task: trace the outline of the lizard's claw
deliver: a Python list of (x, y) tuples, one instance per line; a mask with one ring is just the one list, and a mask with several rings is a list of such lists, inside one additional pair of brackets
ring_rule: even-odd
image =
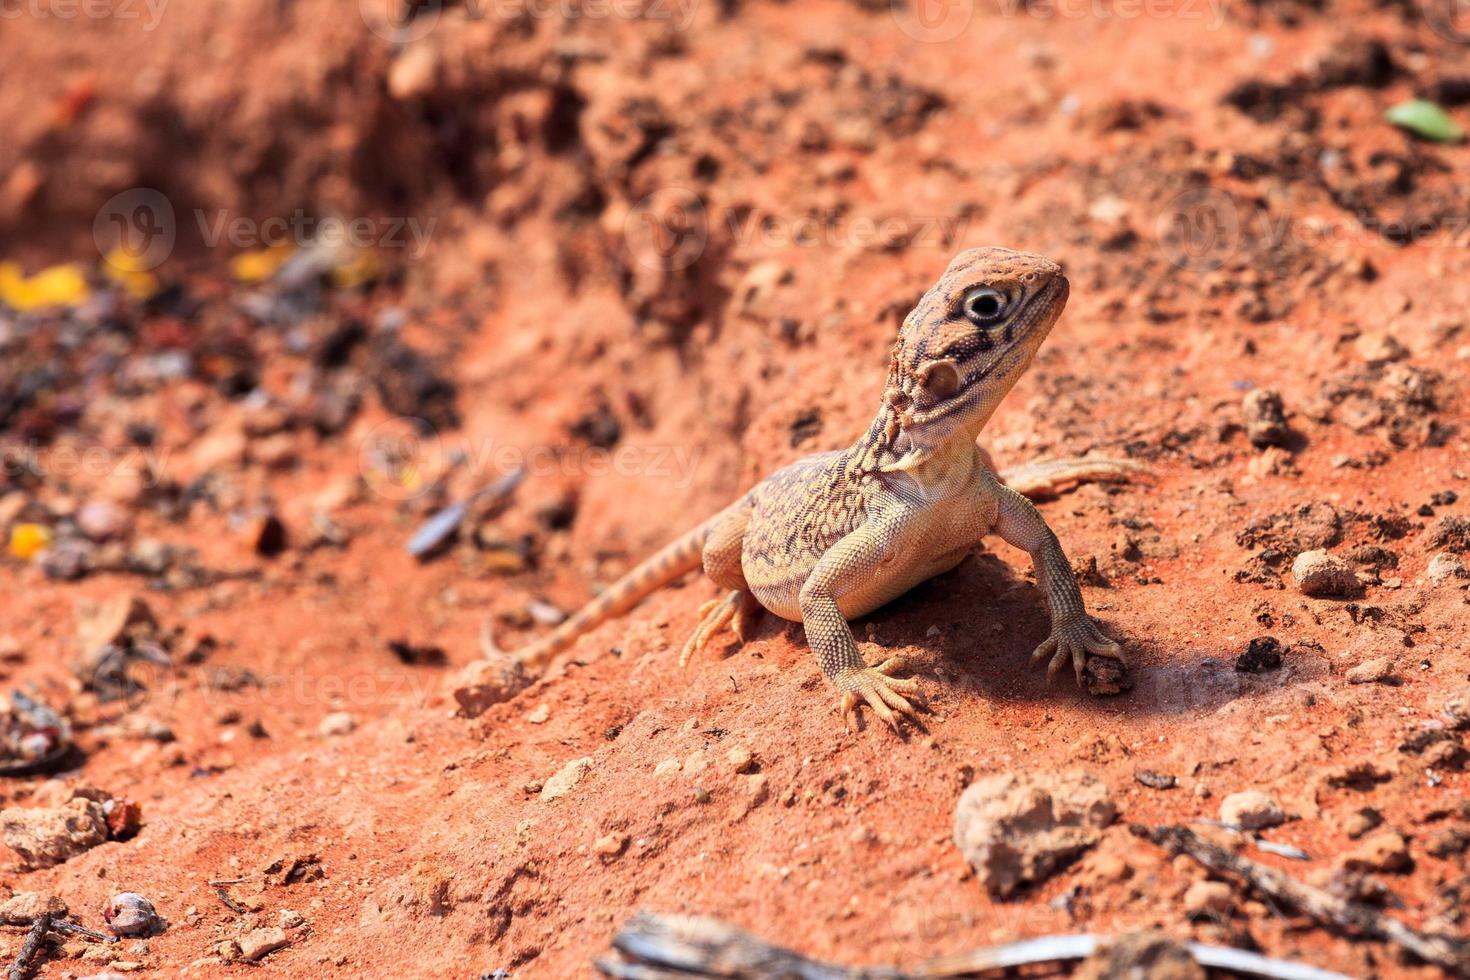
[(1050, 658), (1047, 670), (1049, 680), (1054, 678), (1071, 662), (1079, 685), (1083, 685), (1083, 673), (1089, 654), (1123, 661), (1120, 644), (1106, 636), (1090, 616), (1082, 615), (1055, 626), (1050, 636), (1032, 653), (1032, 662), (1037, 663)]
[(892, 674), (905, 668), (905, 661), (901, 656), (894, 656), (877, 665), (853, 670), (839, 675), (833, 680), (842, 694), (841, 707), (845, 726), (853, 730), (858, 703), (864, 702), (897, 733), (899, 729), (899, 715), (916, 718), (915, 706), (903, 695), (919, 693), (918, 680), (910, 678), (895, 678)]

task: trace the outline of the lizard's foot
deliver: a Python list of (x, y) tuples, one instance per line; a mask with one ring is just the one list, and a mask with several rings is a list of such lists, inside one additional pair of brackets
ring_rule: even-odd
[(1121, 646), (1104, 634), (1092, 618), (1084, 614), (1054, 627), (1050, 636), (1032, 653), (1032, 663), (1038, 663), (1050, 657), (1047, 670), (1048, 678), (1053, 678), (1063, 670), (1070, 661), (1074, 669), (1078, 684), (1083, 685), (1083, 672), (1089, 654), (1123, 661)]
[(905, 668), (905, 661), (901, 656), (894, 656), (876, 666), (853, 669), (834, 678), (834, 683), (842, 693), (841, 706), (845, 725), (851, 730), (854, 726), (857, 705), (864, 700), (876, 714), (895, 731), (898, 731), (898, 715), (916, 718), (915, 707), (903, 696), (919, 692), (918, 680), (910, 678), (894, 678), (892, 674)]
[(684, 668), (693, 654), (699, 650), (717, 633), (726, 626), (735, 621), (738, 630), (737, 614), (741, 612), (744, 604), (743, 597), (748, 594), (740, 590), (733, 590), (724, 599), (710, 600), (702, 605), (699, 612), (701, 620), (695, 631), (683, 647), (679, 659), (679, 668)]

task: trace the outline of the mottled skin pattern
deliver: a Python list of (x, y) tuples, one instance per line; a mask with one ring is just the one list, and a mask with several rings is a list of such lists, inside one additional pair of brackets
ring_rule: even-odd
[(1137, 468), (1128, 463), (1103, 460), (1058, 461), (1012, 475), (1003, 484), (975, 439), (1003, 397), (1027, 368), (1066, 304), (1069, 286), (1058, 265), (1041, 256), (998, 248), (963, 251), (907, 317), (896, 341), (881, 405), (869, 429), (849, 448), (807, 457), (773, 474), (739, 500), (629, 573), (605, 594), (515, 657), (516, 687), (590, 627), (630, 608), (653, 590), (703, 563), (706, 575), (729, 592), (704, 606), (700, 624), (680, 655), (682, 664), (720, 630), (732, 624), (743, 638), (761, 608), (802, 624), (824, 674), (840, 693), (842, 711), (849, 720), (863, 702), (891, 726), (912, 713), (917, 681), (895, 676), (903, 667), (900, 657), (867, 665), (847, 621), (878, 608), (921, 582), (955, 567), (989, 533), (1029, 553), (1051, 613), (1052, 631), (1033, 656), (1055, 674), (1071, 664), (1080, 682), (1087, 655), (1120, 658), (1120, 649), (1087, 615), (1073, 572), (1052, 530), (1020, 491), (1077, 479), (1113, 478)]

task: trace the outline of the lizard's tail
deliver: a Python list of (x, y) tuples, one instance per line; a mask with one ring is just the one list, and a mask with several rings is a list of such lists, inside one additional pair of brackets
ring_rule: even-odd
[[(704, 545), (718, 516), (706, 521), (666, 546), (630, 571), (595, 599), (568, 618), (550, 633), (520, 650), (509, 653), (515, 664), (529, 673), (539, 673), (551, 659), (571, 645), (580, 635), (607, 620), (624, 614), (661, 587), (700, 567)], [(481, 643), (487, 657), (505, 656), (494, 644), (487, 619), (481, 635)]]
[[(1130, 460), (1098, 457), (1078, 457), (1038, 461), (998, 471), (997, 475), (1002, 483), (1026, 496), (1054, 493), (1066, 485), (1090, 482), (1126, 482), (1135, 478), (1153, 476), (1153, 471), (1148, 467)], [(987, 451), (981, 448), (991, 469), (996, 470)]]

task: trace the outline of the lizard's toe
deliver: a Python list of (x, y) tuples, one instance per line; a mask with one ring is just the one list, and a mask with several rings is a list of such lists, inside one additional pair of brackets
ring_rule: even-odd
[(897, 733), (899, 729), (900, 717), (917, 718), (916, 706), (903, 695), (917, 693), (919, 689), (918, 681), (912, 678), (894, 678), (889, 673), (904, 668), (904, 660), (900, 657), (892, 657), (875, 667), (865, 667), (836, 678), (837, 687), (842, 691), (841, 708), (846, 726), (852, 730), (856, 717), (856, 708), (861, 703), (866, 703), (880, 719)]
[(1084, 671), (1089, 655), (1123, 660), (1121, 645), (1105, 635), (1092, 619), (1086, 616), (1055, 628), (1050, 636), (1032, 654), (1033, 663), (1047, 662), (1048, 680), (1054, 680), (1070, 663), (1079, 685), (1084, 684)]
[(685, 668), (692, 655), (700, 650), (709, 640), (734, 619), (741, 604), (741, 592), (733, 591), (723, 599), (710, 600), (702, 605), (700, 611), (701, 621), (681, 651), (678, 663), (681, 669)]

